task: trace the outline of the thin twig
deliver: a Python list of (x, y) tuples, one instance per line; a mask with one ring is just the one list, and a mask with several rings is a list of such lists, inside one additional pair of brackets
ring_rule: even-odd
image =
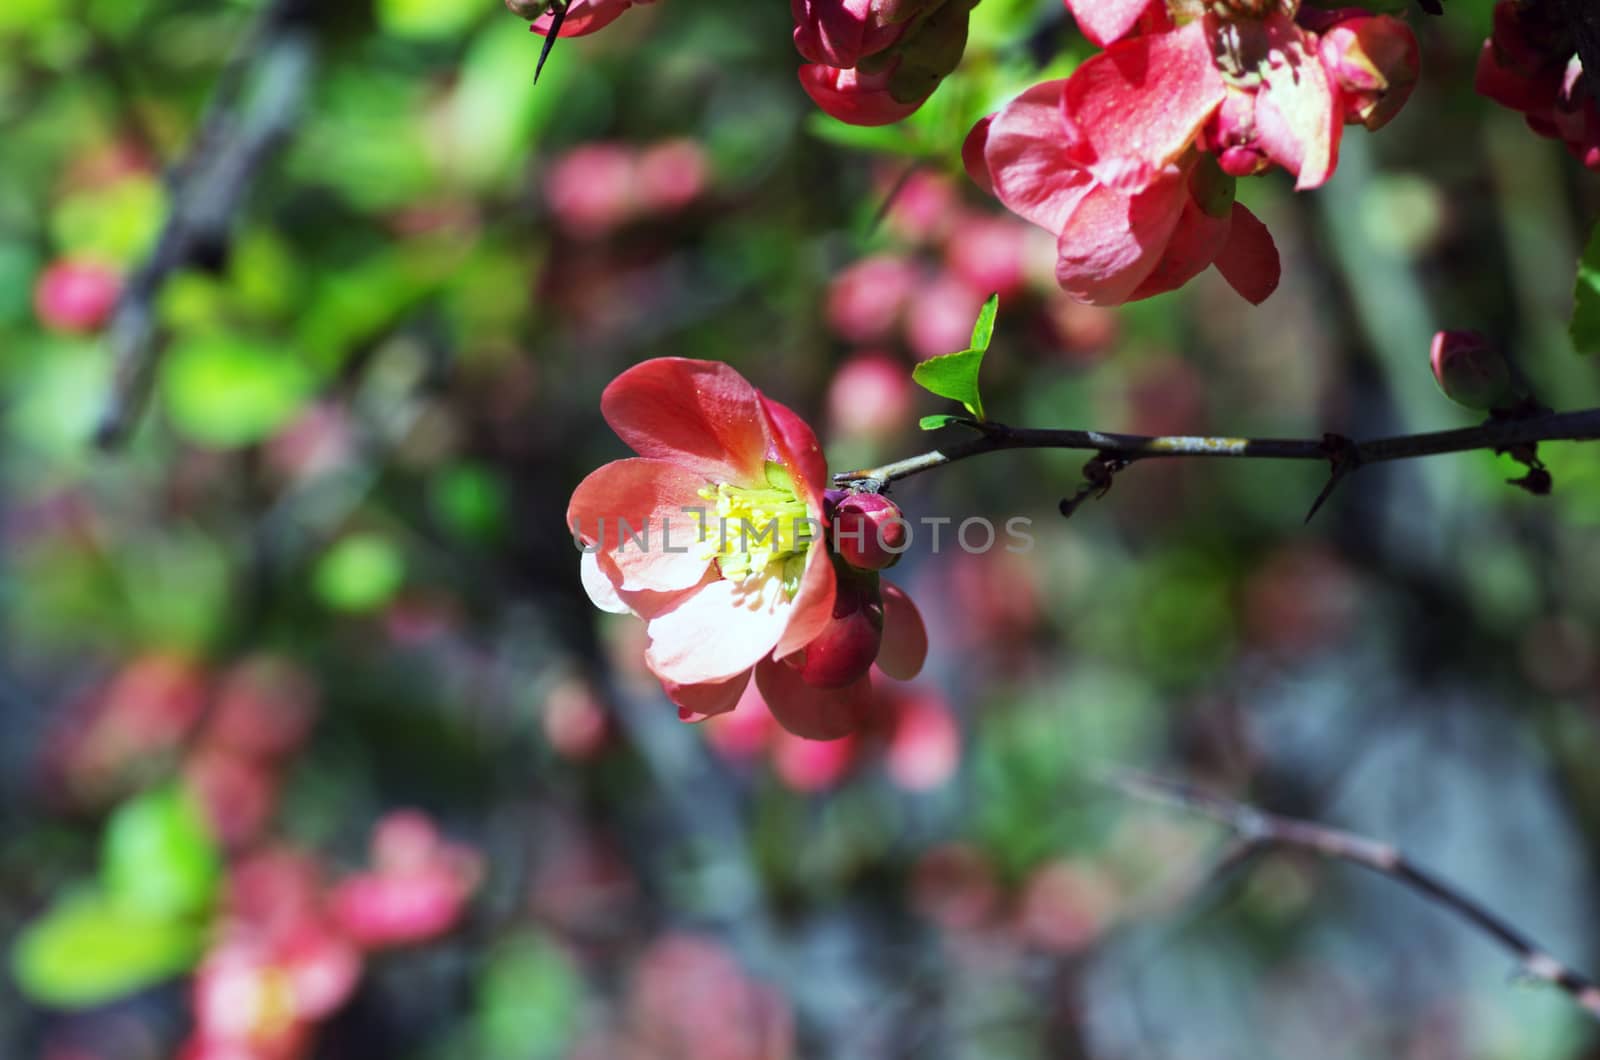
[(1515, 955), (1525, 972), (1532, 978), (1554, 985), (1568, 994), (1590, 1016), (1600, 1021), (1600, 986), (1562, 963), (1495, 913), (1440, 878), (1411, 862), (1395, 846), (1300, 819), (1277, 816), (1182, 783), (1138, 774), (1120, 774), (1111, 779), (1115, 786), (1131, 796), (1206, 815), (1229, 828), (1242, 840), (1254, 847), (1275, 847), (1307, 851), (1329, 859), (1347, 862), (1395, 880), (1468, 921)]
[(1218, 436), (1144, 436), (1090, 430), (1016, 428), (992, 422), (966, 424), (980, 432), (979, 437), (880, 466), (835, 474), (835, 484), (859, 483), (871, 490), (928, 470), (988, 453), (1020, 449), (1053, 449), (1095, 451), (1105, 456), (1129, 460), (1181, 457), (1326, 461), (1340, 459), (1353, 466), (1475, 450), (1498, 450), (1545, 441), (1583, 441), (1600, 439), (1600, 412), (1599, 408), (1512, 418), (1495, 418), (1475, 427), (1390, 437), (1357, 442), (1332, 435), (1317, 439), (1285, 439)]
[(223, 72), (207, 112), (186, 155), (171, 172), (168, 183), (169, 214), (151, 252), (128, 279), (106, 332), (113, 360), (113, 384), (94, 436), (102, 448), (114, 447), (127, 436), (146, 397), (160, 351), (158, 302), (168, 280), (179, 270), (191, 267), (218, 267), (224, 260), (235, 216), (261, 171), (290, 134), (301, 113), (316, 57), (315, 38), (299, 0), (272, 0)]

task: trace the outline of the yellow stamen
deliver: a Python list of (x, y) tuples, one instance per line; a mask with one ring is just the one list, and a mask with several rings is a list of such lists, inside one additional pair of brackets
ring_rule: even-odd
[(771, 576), (782, 577), (785, 593), (792, 598), (797, 590), (807, 550), (821, 531), (810, 519), (805, 503), (797, 497), (789, 473), (779, 464), (767, 462), (767, 486), (746, 487), (723, 483), (699, 491), (699, 495), (710, 503), (701, 520), (701, 546), (703, 558), (716, 561), (725, 578), (754, 588)]

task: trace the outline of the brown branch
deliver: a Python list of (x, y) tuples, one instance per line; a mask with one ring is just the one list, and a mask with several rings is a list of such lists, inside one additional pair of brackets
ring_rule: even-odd
[(1527, 975), (1562, 989), (1590, 1016), (1600, 1021), (1600, 985), (1565, 965), (1494, 912), (1470, 898), (1448, 882), (1409, 861), (1403, 853), (1391, 845), (1307, 821), (1270, 814), (1250, 806), (1178, 782), (1136, 774), (1118, 774), (1111, 783), (1130, 796), (1203, 814), (1231, 829), (1240, 840), (1255, 848), (1282, 848), (1309, 852), (1330, 859), (1350, 863), (1391, 879), (1461, 917), (1515, 955)]
[(979, 437), (880, 466), (837, 473), (834, 484), (874, 490), (919, 473), (984, 454), (1015, 449), (1055, 449), (1089, 451), (1124, 461), (1177, 457), (1330, 461), (1347, 471), (1366, 464), (1477, 450), (1500, 450), (1547, 441), (1584, 441), (1600, 439), (1600, 408), (1560, 413), (1542, 413), (1516, 418), (1494, 418), (1476, 427), (1399, 436), (1356, 442), (1331, 434), (1318, 439), (1284, 439), (1217, 436), (1143, 436), (1089, 430), (1016, 428), (993, 422), (960, 421), (979, 432)]
[(160, 352), (158, 302), (171, 275), (189, 267), (219, 268), (226, 259), (233, 221), (257, 177), (290, 134), (301, 113), (316, 57), (315, 38), (300, 0), (270, 0), (253, 29), (224, 70), (206, 114), (185, 158), (171, 172), (168, 182), (169, 213), (152, 251), (128, 279), (108, 326), (107, 339), (113, 361), (112, 387), (95, 432), (96, 443), (107, 449), (118, 445), (128, 435), (146, 398)]

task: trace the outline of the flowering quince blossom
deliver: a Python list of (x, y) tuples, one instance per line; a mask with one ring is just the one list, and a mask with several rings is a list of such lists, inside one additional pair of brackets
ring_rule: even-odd
[(1317, 188), (1334, 173), (1343, 124), (1356, 121), (1374, 129), (1396, 113), (1416, 79), (1416, 42), (1403, 21), (1362, 11), (1308, 12), (1297, 22), (1298, 0), (1170, 0), (1065, 0), (1084, 33), (1106, 50), (1084, 62), (1071, 77), (1035, 86), (974, 128), (962, 152), (970, 176), (1014, 212), (1058, 235), (1057, 281), (1072, 297), (1091, 304), (1115, 305), (1176, 289), (1212, 264), (1249, 301), (1260, 303), (1276, 288), (1280, 269), (1276, 247), (1261, 221), (1234, 199), (1235, 177), (1259, 174), (1275, 164), (1296, 175), (1298, 189)]
[(1596, 103), (1570, 31), (1545, 7), (1504, 0), (1495, 7), (1492, 34), (1480, 53), (1476, 74), (1476, 89), (1481, 94), (1523, 114), (1529, 126), (1540, 136), (1562, 140), (1571, 154), (1589, 168), (1600, 170), (1600, 104)]
[(589, 475), (574, 492), (566, 519), (582, 548), (583, 584), (596, 606), (644, 618), (650, 642), (644, 661), (687, 721), (732, 710), (753, 677), (778, 721), (797, 735), (832, 740), (863, 726), (871, 711), (870, 667), (904, 680), (919, 672), (928, 646), (922, 619), (907, 595), (872, 571), (851, 568), (826, 546), (832, 507), (825, 461), (812, 429), (791, 410), (763, 395), (731, 368), (718, 363), (668, 357), (644, 362), (619, 375), (602, 394), (601, 409), (609, 425), (639, 456), (610, 463)]

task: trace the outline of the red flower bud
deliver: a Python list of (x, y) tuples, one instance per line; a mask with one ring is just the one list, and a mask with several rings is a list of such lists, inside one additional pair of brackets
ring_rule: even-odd
[(849, 577), (841, 571), (831, 621), (802, 651), (793, 656), (801, 679), (813, 688), (841, 688), (852, 683), (866, 673), (877, 657), (881, 645), (884, 621), (882, 600), (876, 576)]
[(909, 527), (897, 506), (887, 498), (877, 494), (855, 494), (847, 497), (838, 504), (833, 517), (834, 546), (836, 554), (852, 567), (864, 570), (881, 570), (894, 565), (908, 546)]
[(1431, 349), (1431, 363), (1434, 376), (1444, 394), (1452, 400), (1469, 408), (1487, 410), (1508, 405), (1516, 399), (1518, 390), (1509, 364), (1501, 352), (1478, 331), (1439, 331), (1434, 337)]

